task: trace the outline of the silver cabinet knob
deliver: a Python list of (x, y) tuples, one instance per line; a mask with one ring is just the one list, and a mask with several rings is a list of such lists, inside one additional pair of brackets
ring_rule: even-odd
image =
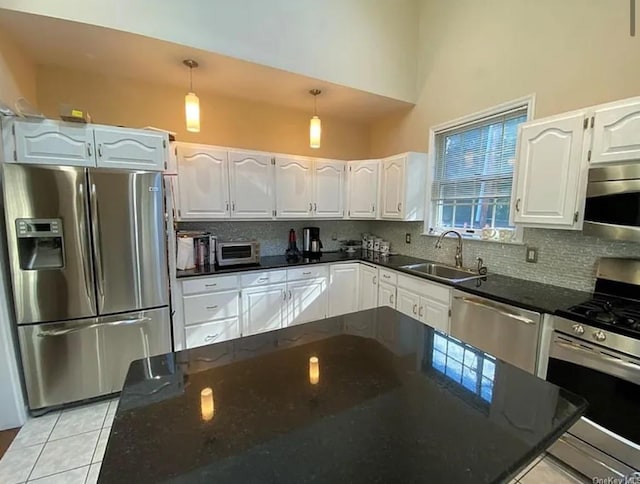
[(602, 341), (606, 340), (606, 335), (603, 331), (599, 330), (593, 333), (593, 338), (598, 341)]
[(575, 334), (580, 335), (584, 334), (585, 331), (583, 326), (580, 324), (574, 324), (572, 327), (573, 330)]

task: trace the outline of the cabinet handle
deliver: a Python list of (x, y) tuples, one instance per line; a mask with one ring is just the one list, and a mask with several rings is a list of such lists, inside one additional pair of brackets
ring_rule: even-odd
[(283, 296), (283, 300), (287, 301), (285, 300), (287, 300), (287, 294), (285, 290), (282, 290)]
[(376, 285), (377, 283), (377, 276), (374, 276), (373, 279), (373, 284)]
[(225, 210), (228, 211), (229, 211), (229, 204), (230, 203), (226, 202), (226, 206)]
[(232, 202), (232, 211), (235, 212), (235, 202)]
[(217, 286), (217, 283), (213, 283), (209, 284), (205, 284), (205, 287), (213, 287)]
[(101, 157), (102, 157), (102, 145), (100, 144), (98, 144), (98, 156)]
[(313, 205), (310, 201), (309, 206), (309, 211), (313, 211)]
[(258, 279), (257, 282), (264, 282), (268, 280), (268, 278), (266, 277), (262, 277)]
[(292, 294), (290, 289), (288, 292), (289, 299), (293, 298), (292, 297)]
[(93, 156), (92, 151), (92, 147), (91, 143), (87, 143), (87, 152), (89, 157), (91, 157)]
[(412, 311), (415, 316), (417, 313), (417, 304), (414, 304), (413, 307), (413, 311)]
[(205, 342), (209, 342), (212, 341), (219, 336), (219, 333), (218, 333), (211, 335), (207, 335), (204, 339)]
[(394, 297), (392, 293), (390, 296), (390, 304), (392, 304), (393, 306), (394, 302)]
[(372, 204), (372, 208), (371, 211), (372, 213), (375, 212), (375, 204)]
[(383, 274), (383, 277), (387, 279), (390, 279), (390, 276), (386, 274)]
[(213, 305), (215, 306), (207, 306), (206, 309), (209, 310), (213, 310), (218, 308), (218, 305)]
[(310, 272), (303, 272), (302, 275), (310, 275), (313, 273), (309, 271)]
[(316, 212), (317, 210), (317, 205), (316, 203), (312, 204), (314, 205), (313, 211)]
[(402, 211), (401, 210), (402, 204), (400, 203), (398, 203), (397, 208), (398, 212)]
[(420, 317), (423, 317), (423, 311), (424, 309), (422, 305), (421, 307), (420, 305), (419, 310), (418, 312)]
[(516, 201), (515, 208), (518, 213), (520, 210), (520, 204), (521, 200), (519, 197)]

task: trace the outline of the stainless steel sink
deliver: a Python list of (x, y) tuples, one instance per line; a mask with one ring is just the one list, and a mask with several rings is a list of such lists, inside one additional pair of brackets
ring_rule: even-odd
[(445, 280), (451, 282), (462, 282), (468, 280), (484, 277), (486, 276), (469, 269), (457, 268), (442, 264), (436, 263), (421, 263), (402, 266), (400, 268), (419, 274), (423, 274), (428, 275), (434, 278)]

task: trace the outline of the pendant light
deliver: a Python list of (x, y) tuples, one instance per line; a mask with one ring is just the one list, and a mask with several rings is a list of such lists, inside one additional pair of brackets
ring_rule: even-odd
[(187, 59), (182, 62), (189, 68), (190, 86), (189, 92), (185, 96), (185, 105), (186, 127), (187, 131), (196, 133), (200, 132), (200, 114), (199, 99), (193, 91), (192, 78), (192, 72), (193, 68), (197, 68), (199, 64), (195, 60)]
[(317, 89), (313, 89), (308, 92), (314, 97), (314, 114), (310, 121), (309, 133), (310, 141), (310, 147), (315, 149), (320, 148), (321, 140), (321, 121), (317, 114), (316, 108), (317, 108), (316, 102), (317, 96), (321, 94), (321, 90)]

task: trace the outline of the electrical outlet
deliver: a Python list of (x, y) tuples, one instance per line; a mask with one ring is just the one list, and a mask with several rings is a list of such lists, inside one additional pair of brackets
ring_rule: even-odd
[(339, 240), (338, 239), (337, 233), (332, 233), (331, 237), (333, 241)]
[(411, 235), (410, 233), (406, 233), (405, 238), (405, 242), (408, 244), (412, 243), (411, 242)]
[(526, 250), (526, 262), (535, 263), (537, 263), (538, 259), (538, 250), (537, 248), (527, 247)]

